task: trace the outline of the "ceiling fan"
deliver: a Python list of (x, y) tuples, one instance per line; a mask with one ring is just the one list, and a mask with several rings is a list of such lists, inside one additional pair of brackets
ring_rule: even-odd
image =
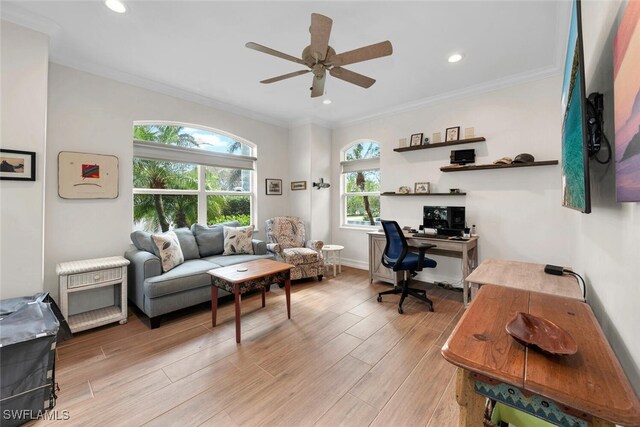
[(268, 84), (312, 72), (314, 76), (311, 91), (311, 97), (323, 96), (327, 70), (334, 77), (365, 88), (370, 88), (376, 80), (341, 67), (351, 64), (391, 55), (392, 51), (392, 45), (388, 40), (339, 54), (328, 44), (333, 21), (329, 18), (320, 14), (312, 13), (310, 30), (311, 38), (311, 44), (304, 49), (300, 58), (289, 55), (253, 42), (246, 43), (246, 47), (303, 65), (309, 68), (308, 70), (301, 70), (264, 80), (260, 83)]

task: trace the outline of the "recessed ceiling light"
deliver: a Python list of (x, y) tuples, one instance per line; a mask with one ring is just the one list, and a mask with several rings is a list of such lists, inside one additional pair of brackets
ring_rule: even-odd
[(117, 13), (124, 13), (126, 12), (126, 8), (122, 2), (118, 0), (105, 0), (105, 4), (108, 8)]
[(324, 105), (328, 105), (332, 103), (333, 102), (329, 99), (324, 99), (323, 102)]
[(448, 62), (451, 63), (455, 63), (461, 61), (463, 57), (463, 55), (459, 54), (453, 54), (448, 58)]

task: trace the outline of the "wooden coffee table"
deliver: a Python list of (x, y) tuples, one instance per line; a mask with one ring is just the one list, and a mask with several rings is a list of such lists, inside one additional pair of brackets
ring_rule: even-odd
[(235, 295), (235, 308), (236, 342), (241, 343), (240, 307), (241, 294), (257, 289), (262, 289), (262, 307), (265, 307), (265, 296), (266, 288), (272, 284), (284, 283), (285, 287), (287, 314), (289, 319), (291, 318), (290, 309), (290, 270), (296, 266), (290, 264), (266, 259), (253, 261), (210, 270), (206, 273), (212, 276), (211, 300), (212, 314), (212, 326), (216, 327), (216, 322), (218, 299), (218, 289), (221, 288)]

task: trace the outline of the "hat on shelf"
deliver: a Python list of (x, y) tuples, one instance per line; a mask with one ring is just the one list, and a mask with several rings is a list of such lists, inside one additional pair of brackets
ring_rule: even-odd
[(503, 157), (493, 162), (493, 164), (510, 164), (514, 161), (509, 157)]
[(534, 156), (528, 153), (521, 153), (514, 158), (513, 163), (530, 163), (535, 161), (535, 160)]

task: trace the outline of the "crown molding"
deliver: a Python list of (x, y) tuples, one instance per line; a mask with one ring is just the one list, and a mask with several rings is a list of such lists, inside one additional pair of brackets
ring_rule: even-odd
[(51, 38), (62, 29), (56, 22), (33, 13), (10, 3), (5, 3), (3, 2), (0, 8), (0, 17), (1, 19), (30, 29), (47, 35)]
[(177, 98), (220, 110), (287, 129), (289, 125), (288, 121), (275, 118), (258, 112), (201, 95), (169, 85), (124, 72), (101, 65), (75, 61), (68, 58), (50, 58), (50, 62), (109, 79)]
[(342, 128), (370, 121), (385, 116), (394, 115), (419, 109), (438, 103), (467, 97), (494, 91), (519, 85), (525, 83), (544, 79), (555, 76), (561, 73), (561, 69), (557, 65), (553, 65), (539, 69), (495, 80), (426, 98), (408, 103), (398, 105), (369, 115), (347, 120), (337, 121), (332, 129)]
[(334, 128), (335, 123), (331, 121), (326, 121), (321, 119), (310, 117), (305, 118), (297, 119), (290, 121), (288, 125), (290, 129), (306, 125), (315, 125), (326, 128), (330, 129)]

